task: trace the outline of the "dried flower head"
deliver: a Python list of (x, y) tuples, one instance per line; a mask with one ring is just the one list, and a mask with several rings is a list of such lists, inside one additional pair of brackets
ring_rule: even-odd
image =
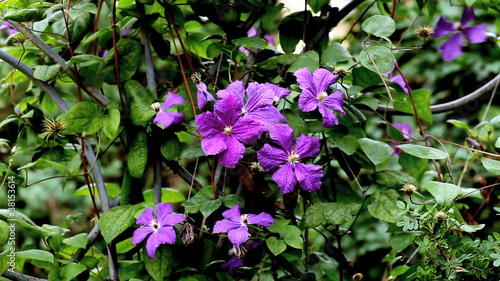
[(352, 279), (353, 281), (357, 281), (362, 280), (364, 276), (363, 275), (362, 273), (357, 273), (353, 275)]
[(63, 132), (66, 128), (67, 126), (65, 122), (57, 118), (45, 117), (46, 118), (42, 121), (43, 131), (42, 136), (46, 139), (51, 138), (49, 137), (58, 138), (64, 137)]
[(425, 39), (429, 37), (431, 35), (435, 33), (435, 31), (433, 27), (426, 25), (422, 26), (419, 26), (415, 28), (415, 33), (421, 37), (421, 38)]
[(194, 232), (193, 226), (192, 225), (188, 223), (184, 223), (181, 230), (181, 239), (183, 244), (187, 245), (193, 243), (195, 239), (196, 235)]
[(417, 189), (414, 185), (410, 184), (406, 183), (408, 184), (404, 184), (402, 188), (400, 189), (405, 192), (406, 195), (412, 195), (413, 192), (417, 190)]
[(448, 219), (449, 215), (448, 217), (448, 214), (442, 211), (437, 211), (439, 212), (436, 212), (434, 216), (435, 216), (435, 218), (441, 221)]

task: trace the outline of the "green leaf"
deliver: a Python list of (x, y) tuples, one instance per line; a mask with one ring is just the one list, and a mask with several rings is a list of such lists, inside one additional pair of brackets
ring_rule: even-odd
[(136, 136), (130, 145), (129, 150), (127, 162), (127, 166), (129, 170), (131, 176), (138, 178), (142, 178), (144, 176), (144, 172), (147, 165), (148, 159), (148, 145), (147, 136), (145, 132), (141, 131), (137, 131)]
[(450, 156), (446, 153), (440, 150), (430, 147), (423, 146), (411, 144), (404, 144), (402, 145), (398, 145), (397, 147), (407, 153), (416, 157), (426, 159), (434, 159), (436, 160), (445, 159)]
[(284, 113), (284, 115), (290, 126), (290, 127), (294, 129), (294, 136), (297, 137), (301, 135), (302, 134), (307, 134), (308, 130), (307, 125), (303, 119), (299, 116), (291, 111), (287, 110)]
[(352, 58), (352, 55), (340, 44), (336, 42), (335, 42), (331, 44), (322, 52), (321, 57), (321, 65), (325, 65), (329, 64), (334, 66), (339, 62), (347, 61)]
[(313, 51), (309, 51), (305, 53), (300, 55), (292, 65), (288, 68), (287, 72), (289, 72), (293, 73), (297, 70), (306, 67), (308, 67), (311, 72), (312, 72), (319, 68), (319, 56), (317, 52)]
[(351, 135), (344, 135), (336, 134), (331, 136), (334, 142), (338, 147), (341, 150), (348, 155), (352, 155), (355, 152), (359, 145), (358, 140), (357, 138)]
[(377, 165), (387, 160), (393, 154), (394, 150), (388, 144), (378, 141), (367, 138), (359, 138), (358, 142), (362, 151), (363, 151), (373, 164)]
[(298, 249), (302, 249), (304, 244), (301, 234), (302, 236), (302, 232), (297, 226), (289, 225), (288, 225), (280, 231), (280, 234), (286, 244), (294, 248)]
[(113, 239), (120, 235), (124, 231), (135, 223), (135, 219), (134, 215), (142, 208), (141, 205), (127, 205), (123, 206), (118, 206), (110, 209), (102, 214), (99, 221), (102, 235), (106, 243), (111, 243)]
[(304, 217), (304, 226), (309, 228), (317, 226), (324, 223), (328, 223), (332, 225), (339, 225), (352, 220), (359, 211), (362, 205), (358, 203), (352, 203), (332, 202), (330, 203), (318, 203), (313, 205), (308, 208)]
[(277, 219), (271, 226), (267, 227), (268, 230), (273, 233), (280, 233), (282, 229), (288, 225), (289, 224), (291, 220), (287, 219)]
[(43, 17), (43, 12), (38, 10), (39, 9), (8, 9), (3, 16), (3, 20), (10, 20), (20, 22), (40, 21)]
[(9, 226), (8, 223), (2, 220), (0, 220), (0, 244), (6, 244), (10, 234), (10, 231), (8, 227)]
[(498, 148), (500, 148), (500, 137), (498, 137), (495, 143), (495, 147)]
[(33, 77), (34, 77), (39, 80), (46, 82), (53, 79), (55, 77), (59, 74), (60, 69), (60, 65), (56, 64), (54, 65), (40, 65), (36, 66), (34, 71), (33, 72)]
[(485, 226), (485, 224), (473, 225), (462, 224), (460, 227), (461, 230), (470, 233), (475, 232), (484, 228)]
[(152, 117), (156, 115), (156, 112), (151, 108), (151, 104), (153, 103), (155, 99), (153, 95), (148, 91), (138, 82), (134, 80), (130, 80), (125, 83), (123, 87), (124, 94), (130, 104), (130, 118), (133, 124), (137, 126), (145, 126), (151, 122)]
[[(136, 72), (138, 68), (142, 62), (142, 50), (143, 48), (141, 43), (135, 40), (131, 39), (123, 39), (123, 38), (118, 41), (117, 46), (119, 66), (119, 71), (120, 81), (124, 82), (131, 79)], [(103, 73), (103, 79), (106, 83), (114, 85), (116, 84), (115, 72), (114, 57), (114, 51), (110, 50), (104, 59), (108, 62), (108, 65), (104, 68)]]
[(63, 240), (63, 243), (70, 246), (74, 246), (75, 247), (84, 249), (87, 245), (88, 239), (88, 237), (86, 233), (81, 233), (68, 238), (67, 238)]
[(86, 81), (88, 81), (90, 85), (94, 87), (99, 88), (102, 86), (103, 82), (101, 70), (104, 65), (104, 61), (96, 56), (93, 56), (97, 58), (92, 61), (88, 61), (81, 63), (77, 65), (78, 71), (78, 73), (84, 77)]
[(180, 156), (180, 160), (190, 159), (194, 159), (200, 157), (205, 156), (205, 154), (201, 147), (201, 144), (199, 143), (197, 144), (191, 145), (183, 149)]
[(78, 134), (85, 133), (91, 135), (95, 133), (102, 128), (103, 124), (102, 120), (103, 116), (103, 113), (99, 105), (91, 101), (83, 101), (76, 104), (68, 110), (65, 114), (61, 115), (61, 120), (66, 123), (67, 129)]
[[(178, 190), (173, 188), (162, 188), (161, 195), (161, 202), (172, 204), (181, 203), (187, 200), (184, 194)], [(144, 190), (143, 195), (146, 203), (147, 202), (154, 202), (153, 197), (154, 190), (153, 189), (149, 189), (145, 191)]]
[(220, 207), (222, 204), (222, 200), (220, 199), (217, 199), (213, 200), (209, 200), (204, 202), (200, 207), (200, 211), (204, 217), (208, 217), (209, 216), (215, 211), (220, 208)]
[[(120, 187), (118, 184), (112, 183), (105, 183), (105, 188), (110, 198), (113, 198), (120, 194)], [(88, 186), (86, 185), (79, 187), (73, 194), (73, 196), (90, 196), (91, 194)], [(94, 196), (99, 196), (99, 192), (96, 185), (95, 184), (91, 184), (93, 197)]]
[(272, 236), (274, 237), (270, 237), (266, 240), (266, 244), (267, 246), (274, 255), (276, 256), (280, 254), (286, 250), (287, 244), (282, 240), (278, 240), (276, 237)]
[[(423, 89), (419, 89), (412, 91), (412, 93), (419, 118), (420, 118), (430, 124), (433, 122), (432, 113), (430, 109), (430, 94), (427, 90)], [(396, 110), (414, 115), (413, 105), (410, 98), (407, 94), (399, 94), (403, 101), (396, 100), (394, 106)], [(394, 98), (395, 98), (399, 95), (395, 93)]]
[(214, 194), (213, 193), (212, 186), (206, 186), (199, 191), (192, 197), (181, 204), (185, 208), (186, 212), (193, 213), (195, 213), (199, 211), (203, 203), (209, 200), (212, 200)]
[(35, 260), (46, 262), (52, 264), (54, 264), (54, 258), (53, 254), (47, 251), (46, 251), (34, 249), (30, 250), (20, 251), (16, 252), (16, 257), (19, 258)]
[(418, 234), (414, 232), (409, 232), (411, 233), (397, 233), (392, 236), (389, 240), (390, 245), (395, 251), (399, 252), (405, 249), (413, 242), (415, 237), (417, 237)]
[[(362, 23), (361, 28), (366, 32), (375, 36), (380, 37), (388, 37), (394, 33), (395, 29), (395, 22), (391, 17), (379, 15), (374, 15), (367, 19)], [(381, 71), (384, 72), (390, 72), (388, 71)]]
[(484, 167), (487, 171), (493, 175), (498, 176), (500, 175), (500, 161), (482, 157), (481, 160)]
[(376, 173), (377, 179), (376, 177), (376, 182), (386, 187), (400, 187), (405, 184), (409, 184), (418, 185), (418, 182), (411, 176), (399, 170), (385, 170)]
[(379, 190), (374, 193), (370, 195), (369, 200), (368, 210), (371, 215), (376, 218), (390, 223), (395, 223), (399, 221), (399, 211), (396, 202), (399, 198), (398, 193), (394, 190), (389, 189), (387, 190)]
[(290, 54), (294, 52), (297, 45), (302, 38), (303, 34), (303, 23), (298, 19), (297, 15), (289, 15), (282, 20), (278, 28), (279, 32), (279, 39), (280, 45), (285, 53)]
[(222, 202), (225, 207), (230, 208), (235, 207), (233, 206), (240, 205), (242, 208), (244, 205), (244, 199), (240, 196), (233, 194), (228, 194), (223, 197), (222, 198)]
[(449, 123), (455, 126), (455, 127), (464, 129), (468, 131), (470, 131), (470, 127), (468, 126), (466, 122), (461, 121), (459, 120), (451, 119), (446, 122)]
[(87, 267), (81, 264), (74, 263), (70, 263), (61, 268), (61, 269), (59, 273), (63, 281), (70, 281), (75, 279), (78, 275), (88, 269), (87, 268)]
[(370, 44), (366, 47), (360, 52), (359, 59), (360, 63), (365, 67), (370, 70), (376, 73), (388, 73), (393, 69), (394, 63), (395, 58), (391, 50), (387, 46)]
[(437, 203), (446, 206), (452, 203), (455, 198), (460, 194), (461, 188), (453, 184), (434, 181), (430, 181), (423, 184), (421, 187), (429, 191), (435, 198)]
[(5, 218), (6, 219), (10, 219), (15, 218), (17, 223), (18, 223), (28, 229), (35, 232), (40, 235), (45, 237), (49, 237), (55, 233), (47, 230), (35, 224), (30, 218), (23, 214), (17, 211), (15, 211), (11, 209), (0, 209), (0, 216)]
[(232, 40), (232, 43), (237, 46), (244, 47), (251, 49), (252, 48), (263, 49), (267, 46), (267, 41), (265, 39), (255, 36), (251, 36), (253, 37), (247, 37), (237, 38)]
[(182, 151), (182, 145), (176, 135), (172, 136), (174, 137), (169, 138), (162, 144), (160, 149), (163, 156), (168, 160), (177, 160), (181, 157)]
[(111, 102), (107, 107), (107, 116), (104, 117), (103, 124), (103, 131), (106, 136), (110, 139), (113, 139), (117, 137), (120, 124), (120, 119), (121, 115), (120, 111), (116, 102)]
[(411, 267), (407, 266), (401, 265), (403, 266), (398, 266), (392, 269), (390, 275), (395, 277), (403, 274)]
[(174, 257), (173, 257), (171, 249), (165, 245), (161, 245), (157, 250), (155, 259), (151, 258), (146, 254), (142, 255), (146, 269), (148, 272), (151, 278), (158, 281), (162, 281), (172, 273), (172, 261), (174, 261)]
[(81, 264), (85, 266), (89, 270), (94, 268), (98, 265), (99, 261), (100, 260), (93, 256), (85, 256), (81, 259), (80, 264)]
[(378, 85), (383, 82), (379, 75), (370, 70), (365, 67), (357, 67), (352, 70), (353, 81), (353, 85), (359, 86), (363, 88), (371, 87), (372, 86)]
[(316, 13), (321, 11), (321, 7), (325, 5), (331, 1), (329, 0), (309, 0), (307, 1), (312, 10)]

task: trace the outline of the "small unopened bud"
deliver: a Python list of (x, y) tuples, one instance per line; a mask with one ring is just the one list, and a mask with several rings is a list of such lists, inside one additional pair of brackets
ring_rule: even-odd
[(349, 75), (350, 75), (350, 71), (348, 69), (342, 68), (335, 68), (335, 71), (334, 69), (333, 74), (337, 75), (341, 78), (343, 78)]
[(414, 194), (412, 193), (418, 189), (413, 185), (411, 184), (404, 184), (402, 188), (400, 189), (405, 192), (405, 194), (410, 196), (410, 195)]
[(434, 216), (435, 216), (435, 218), (441, 221), (448, 219), (449, 215), (448, 217), (448, 214), (442, 211), (437, 211), (439, 212), (436, 212)]
[(151, 104), (151, 108), (157, 113), (158, 113), (161, 107), (161, 103), (159, 102), (154, 102)]
[(430, 27), (432, 26), (424, 25), (426, 26), (419, 26), (415, 28), (415, 33), (419, 35), (421, 38), (425, 39), (427, 38), (434, 33), (435, 33), (434, 28)]
[(187, 245), (193, 243), (196, 235), (194, 233), (193, 227), (192, 225), (188, 223), (184, 223), (184, 224), (181, 230), (181, 239), (183, 244)]

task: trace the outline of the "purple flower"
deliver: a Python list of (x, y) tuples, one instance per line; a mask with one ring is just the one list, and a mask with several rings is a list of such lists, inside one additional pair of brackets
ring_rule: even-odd
[(464, 5), (464, 10), (460, 22), (453, 23), (441, 16), (435, 28), (435, 33), (431, 36), (436, 37), (442, 37), (450, 34), (454, 34), (446, 40), (438, 49), (441, 53), (443, 60), (448, 61), (453, 61), (462, 54), (462, 48), (465, 44), (462, 37), (464, 36), (470, 44), (485, 42), (487, 38), (487, 24), (482, 24), (466, 27), (467, 24), (475, 20), (474, 10)]
[(5, 21), (4, 20), (0, 26), (0, 29), (6, 29), (8, 36), (10, 36), (18, 32), (9, 22)]
[(221, 265), (222, 268), (224, 269), (228, 269), (230, 275), (232, 276), (236, 276), (242, 273), (240, 269), (238, 268), (241, 266), (243, 266), (243, 261), (240, 257), (234, 256), (232, 256), (229, 260)]
[(201, 82), (196, 85), (197, 87), (197, 95), (198, 107), (199, 109), (203, 109), (208, 101), (215, 101), (215, 99), (212, 94), (208, 92), (206, 84), (202, 82)]
[(274, 94), (274, 103), (276, 104), (283, 98), (291, 93), (291, 90), (289, 90), (271, 83), (265, 83), (264, 85), (270, 89)]
[(264, 84), (260, 84), (256, 82), (249, 83), (246, 91), (242, 81), (235, 81), (229, 85), (226, 89), (217, 92), (218, 98), (222, 99), (229, 94), (233, 94), (243, 102), (246, 100), (241, 113), (244, 116), (251, 116), (255, 120), (264, 125), (266, 130), (268, 130), (275, 124), (280, 123), (280, 120), (285, 120), (285, 117), (280, 113), (278, 109), (273, 106), (276, 95), (275, 91)]
[(169, 92), (166, 97), (165, 101), (162, 106), (158, 108), (159, 103), (155, 103), (151, 106), (158, 112), (153, 122), (155, 124), (161, 124), (165, 128), (169, 127), (170, 125), (177, 124), (181, 123), (184, 119), (184, 115), (181, 113), (165, 111), (176, 105), (185, 103), (185, 100), (180, 96), (174, 93)]
[[(403, 140), (405, 141), (409, 141), (411, 136), (412, 136), (412, 129), (410, 124), (406, 122), (402, 123), (392, 123), (393, 126), (400, 131), (403, 135)], [(394, 154), (400, 155), (403, 151), (400, 149), (396, 147), (401, 144), (400, 142), (396, 140), (392, 140), (391, 146), (394, 150)]]
[(210, 112), (206, 112), (201, 114), (196, 117), (195, 122), (200, 133), (204, 138), (201, 143), (201, 146), (206, 155), (218, 155), (221, 164), (230, 168), (234, 168), (238, 162), (243, 156), (245, 149), (244, 144), (254, 144), (261, 135), (264, 129), (263, 125), (253, 117), (248, 115), (242, 117), (243, 101), (237, 97), (233, 93), (229, 93), (223, 98), (215, 102), (214, 109), (214, 113)]
[(248, 240), (250, 236), (247, 225), (251, 224), (256, 225), (267, 227), (274, 223), (274, 220), (272, 216), (264, 212), (257, 215), (253, 214), (241, 214), (240, 205), (236, 205), (230, 209), (223, 212), (224, 219), (216, 222), (214, 226), (213, 233), (227, 233), (229, 239), (234, 246), (238, 247)]
[[(394, 75), (394, 72), (396, 68), (396, 65), (391, 69), (393, 70), (387, 74), (386, 74), (388, 79), (392, 82), (399, 85), (403, 90), (407, 95), (411, 90), (409, 87), (407, 87), (402, 76), (400, 75)], [(397, 65), (397, 61), (395, 61), (395, 65), (396, 63)]]
[(302, 90), (299, 99), (299, 105), (300, 109), (306, 112), (310, 112), (318, 108), (320, 113), (324, 118), (322, 126), (328, 128), (332, 127), (334, 125), (338, 124), (338, 120), (335, 114), (330, 109), (340, 112), (342, 116), (346, 114), (342, 108), (343, 104), (342, 92), (336, 91), (330, 94), (326, 92), (329, 86), (337, 81), (338, 76), (325, 69), (317, 69), (312, 75), (307, 66), (303, 68), (298, 70), (293, 75), (296, 76), (299, 86)]
[(276, 124), (270, 132), (270, 137), (279, 147), (279, 148), (266, 144), (257, 153), (259, 162), (266, 171), (272, 170), (278, 168), (272, 177), (281, 189), (282, 194), (288, 193), (294, 191), (297, 182), (302, 189), (310, 192), (317, 191), (321, 186), (321, 179), (323, 175), (321, 167), (313, 164), (304, 164), (300, 162), (304, 159), (316, 157), (320, 151), (320, 144), (318, 138), (302, 135), (297, 138), (295, 146), (292, 144), (294, 131), (286, 124)]
[(173, 209), (172, 205), (165, 203), (160, 203), (156, 205), (156, 216), (153, 214), (154, 212), (153, 208), (146, 209), (137, 219), (136, 224), (144, 226), (135, 230), (133, 234), (132, 244), (137, 244), (143, 241), (147, 237), (149, 236), (146, 243), (146, 250), (150, 258), (155, 258), (155, 253), (158, 247), (162, 244), (174, 244), (176, 239), (176, 234), (173, 228), (174, 225), (185, 220), (184, 216), (180, 214), (172, 213)]

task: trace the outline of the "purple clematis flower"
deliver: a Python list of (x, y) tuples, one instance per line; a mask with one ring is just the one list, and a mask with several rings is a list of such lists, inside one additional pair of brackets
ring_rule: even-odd
[(453, 61), (463, 53), (462, 48), (466, 43), (464, 42), (462, 37), (466, 38), (470, 44), (485, 42), (487, 39), (487, 24), (482, 24), (466, 27), (467, 24), (475, 20), (475, 15), (473, 9), (466, 6), (464, 6), (464, 10), (460, 22), (454, 23), (441, 16), (435, 28), (435, 33), (431, 36), (436, 37), (442, 37), (450, 34), (454, 34), (446, 40), (438, 49), (441, 53), (443, 60), (448, 61)]
[(144, 226), (135, 230), (133, 234), (132, 244), (137, 244), (143, 241), (147, 237), (149, 236), (146, 243), (146, 250), (149, 257), (155, 258), (155, 253), (158, 247), (162, 244), (174, 244), (176, 239), (176, 234), (173, 226), (185, 220), (184, 216), (180, 214), (172, 213), (173, 209), (172, 205), (165, 203), (160, 203), (156, 205), (156, 217), (154, 214), (153, 208), (146, 209), (137, 219), (136, 224)]
[(214, 226), (213, 233), (227, 233), (228, 237), (231, 242), (235, 247), (239, 247), (245, 242), (249, 239), (250, 235), (247, 225), (251, 224), (256, 225), (267, 227), (273, 224), (274, 220), (272, 216), (264, 212), (257, 215), (253, 214), (241, 214), (240, 205), (236, 205), (230, 209), (223, 212), (224, 219), (216, 222)]
[(161, 124), (165, 128), (169, 127), (170, 125), (177, 124), (181, 123), (184, 119), (184, 115), (181, 113), (165, 111), (176, 105), (183, 104), (185, 103), (185, 100), (180, 96), (174, 93), (169, 92), (166, 97), (165, 102), (159, 107), (159, 103), (155, 103), (151, 106), (158, 112), (153, 122), (155, 124)]
[(304, 159), (316, 157), (320, 151), (320, 141), (316, 138), (303, 135), (297, 137), (295, 147), (292, 143), (294, 130), (286, 124), (276, 124), (270, 132), (270, 137), (279, 147), (279, 148), (266, 144), (257, 152), (258, 160), (264, 170), (268, 171), (278, 168), (272, 178), (278, 185), (281, 189), (281, 193), (284, 194), (294, 191), (297, 182), (302, 189), (311, 192), (317, 191), (321, 186), (321, 180), (323, 173), (320, 166), (312, 164), (304, 164), (300, 162)]
[(346, 114), (342, 108), (343, 104), (342, 92), (336, 91), (330, 94), (326, 92), (329, 86), (337, 81), (338, 76), (325, 69), (319, 68), (312, 74), (307, 67), (303, 68), (298, 70), (293, 74), (296, 76), (299, 86), (302, 90), (299, 99), (299, 108), (305, 112), (309, 112), (318, 108), (320, 113), (324, 118), (322, 126), (328, 128), (332, 127), (334, 125), (338, 124), (338, 120), (335, 114), (330, 109), (340, 112), (342, 116)]
[(226, 89), (217, 92), (218, 99), (222, 99), (229, 94), (233, 94), (243, 102), (246, 100), (241, 113), (244, 116), (250, 116), (265, 126), (265, 130), (269, 130), (274, 124), (280, 123), (280, 120), (285, 120), (285, 117), (280, 113), (278, 109), (273, 106), (276, 95), (275, 91), (264, 84), (260, 84), (256, 82), (249, 83), (246, 91), (242, 81), (235, 81), (229, 85)]
[(223, 98), (215, 102), (214, 109), (214, 113), (210, 112), (206, 112), (201, 114), (196, 117), (195, 122), (200, 133), (204, 138), (201, 143), (201, 146), (206, 155), (218, 155), (221, 164), (229, 168), (234, 168), (239, 161), (243, 156), (245, 149), (244, 144), (250, 145), (255, 143), (261, 135), (264, 130), (264, 126), (257, 120), (253, 117), (248, 115), (242, 117), (243, 101), (237, 97), (233, 93), (229, 93)]
[[(410, 124), (406, 122), (402, 123), (392, 123), (392, 125), (398, 129), (403, 135), (403, 140), (405, 141), (409, 141), (411, 136), (412, 136), (412, 129)], [(396, 147), (401, 144), (400, 142), (396, 140), (392, 140), (391, 145), (391, 146), (394, 150), (394, 154), (400, 155), (403, 151), (400, 149)]]
[(212, 94), (208, 92), (206, 84), (202, 82), (201, 82), (196, 85), (197, 87), (197, 95), (198, 107), (199, 109), (203, 109), (208, 101), (215, 101), (215, 99)]
[(0, 29), (5, 29), (8, 35), (9, 36), (10, 36), (18, 32), (8, 21), (3, 21), (1, 25), (0, 24)]
[(221, 265), (221, 268), (226, 269), (227, 269), (231, 276), (236, 276), (242, 273), (242, 271), (238, 268), (244, 265), (242, 258), (236, 256), (232, 256), (229, 260)]
[(291, 90), (289, 90), (271, 83), (265, 83), (264, 85), (268, 87), (274, 94), (274, 104), (276, 104), (283, 98), (291, 93)]

